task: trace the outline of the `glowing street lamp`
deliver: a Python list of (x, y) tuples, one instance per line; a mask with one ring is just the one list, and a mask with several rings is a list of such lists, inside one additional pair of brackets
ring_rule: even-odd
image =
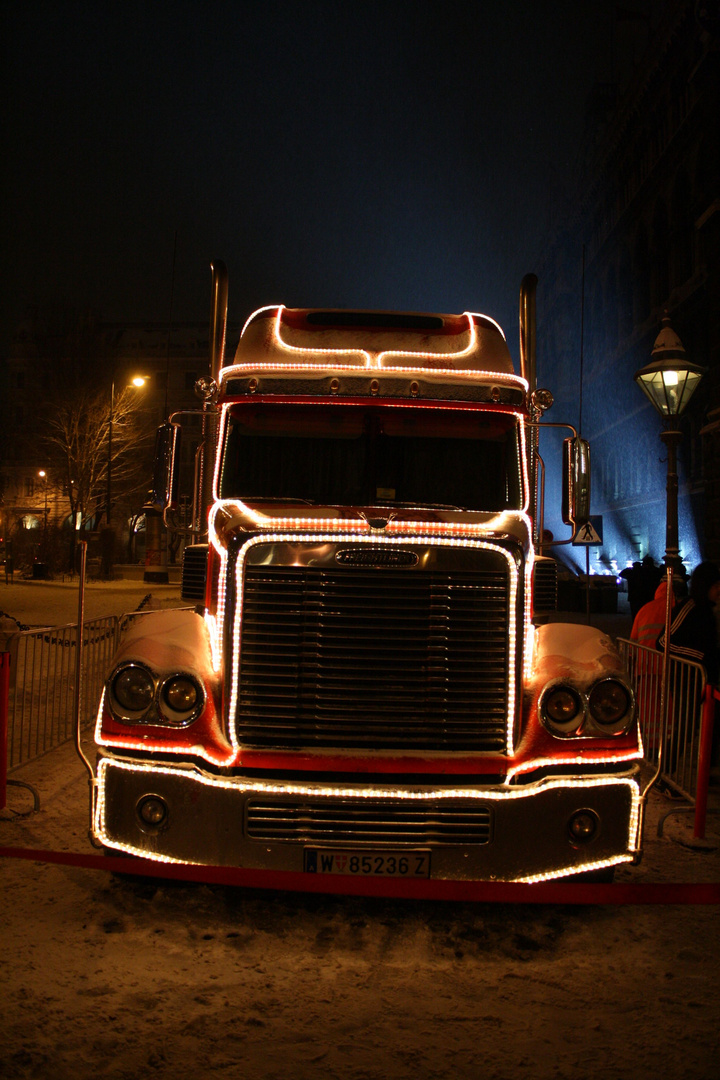
[(43, 557), (45, 558), (47, 554), (47, 539), (48, 517), (48, 504), (47, 475), (46, 470), (39, 470), (38, 475), (43, 481), (44, 487), (44, 508), (43, 531)]
[[(115, 381), (111, 381), (110, 408), (108, 430), (108, 452), (107, 475), (106, 506), (106, 526), (111, 527), (112, 489), (112, 442), (114, 415)], [(127, 385), (139, 388), (145, 385), (148, 380), (146, 376), (133, 376)]]
[(685, 350), (677, 334), (672, 330), (667, 312), (662, 321), (662, 328), (653, 346), (651, 362), (635, 374), (634, 378), (665, 422), (665, 428), (659, 436), (667, 447), (667, 488), (665, 565), (680, 569), (678, 525), (678, 497), (677, 448), (682, 436), (678, 421), (704, 374), (706, 369), (687, 360)]

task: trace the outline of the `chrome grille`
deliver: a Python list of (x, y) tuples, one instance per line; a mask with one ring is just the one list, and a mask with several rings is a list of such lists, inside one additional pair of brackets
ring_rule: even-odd
[(491, 836), (491, 810), (485, 806), (440, 802), (373, 800), (342, 800), (319, 798), (314, 800), (253, 800), (247, 805), (246, 834), (251, 839), (262, 841), (282, 841), (309, 844), (428, 845), (477, 845), (489, 843)]
[(457, 751), (502, 751), (505, 744), (509, 651), (508, 569), (502, 554), (473, 551), (478, 570), (439, 570), (320, 566), (249, 565), (245, 566), (239, 692), (236, 714), (237, 736), (245, 745), (260, 746)]

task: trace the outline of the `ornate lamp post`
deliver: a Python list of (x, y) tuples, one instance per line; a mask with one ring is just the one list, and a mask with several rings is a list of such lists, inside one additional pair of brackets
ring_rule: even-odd
[(667, 447), (667, 488), (665, 564), (677, 571), (681, 565), (679, 554), (677, 448), (682, 436), (678, 421), (704, 374), (706, 369), (687, 360), (685, 350), (677, 334), (672, 330), (667, 312), (662, 321), (662, 328), (653, 346), (651, 363), (634, 374), (635, 380), (663, 419), (666, 426), (659, 436)]

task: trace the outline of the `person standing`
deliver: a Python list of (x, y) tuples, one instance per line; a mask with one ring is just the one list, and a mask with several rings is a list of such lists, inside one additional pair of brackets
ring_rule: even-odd
[[(671, 654), (703, 665), (710, 683), (717, 685), (720, 666), (720, 657), (718, 651), (718, 634), (714, 608), (720, 598), (720, 570), (715, 563), (707, 561), (699, 564), (692, 573), (690, 581), (689, 597), (674, 614), (670, 628), (669, 650)], [(662, 651), (665, 647), (665, 634), (664, 627), (657, 640), (657, 647)]]
[[(635, 669), (637, 706), (643, 740), (647, 750), (654, 754), (658, 749), (661, 736), (662, 720), (660, 711), (662, 663), (662, 657), (656, 650), (656, 643), (666, 624), (667, 579), (663, 579), (656, 588), (654, 598), (640, 608), (633, 622), (630, 638), (644, 648), (638, 649)], [(684, 584), (673, 579), (673, 611), (684, 592)]]

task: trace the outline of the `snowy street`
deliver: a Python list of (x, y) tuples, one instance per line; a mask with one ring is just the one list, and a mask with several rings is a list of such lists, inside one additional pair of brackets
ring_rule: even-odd
[[(204, 1075), (295, 1078), (513, 1077), (554, 1078), (709, 1078), (716, 1075), (720, 1006), (717, 983), (720, 930), (716, 905), (552, 906), (395, 901), (266, 892), (113, 876), (106, 872), (2, 858), (3, 1000), (4, 1034), (0, 1063), (4, 1077), (46, 1078), (181, 1076), (190, 1062), (202, 1063)], [(71, 743), (12, 773), (38, 789), (41, 812), (21, 819), (14, 814), (33, 805), (29, 792), (11, 787), (0, 828), (2, 845), (92, 853), (87, 834), (87, 782)], [(658, 817), (673, 807), (658, 796), (652, 799), (645, 858), (638, 868), (621, 868), (617, 881), (719, 882), (720, 818), (711, 815), (706, 844), (693, 845), (689, 816), (672, 814), (657, 838)]]

